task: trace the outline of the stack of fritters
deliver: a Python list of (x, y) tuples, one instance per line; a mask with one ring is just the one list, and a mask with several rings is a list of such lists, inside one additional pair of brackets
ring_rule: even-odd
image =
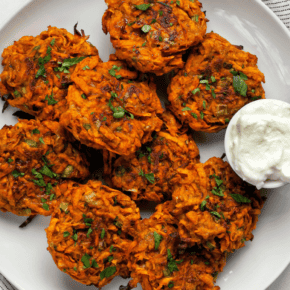
[[(36, 117), (34, 121), (20, 121), (14, 126), (5, 126), (0, 132), (0, 210), (22, 215), (51, 215), (51, 222), (47, 230), (48, 248), (58, 268), (83, 284), (104, 287), (116, 276), (131, 277), (128, 288), (135, 288), (139, 282), (145, 290), (175, 289), (180, 290), (219, 290), (214, 284), (218, 275), (223, 269), (227, 255), (244, 246), (246, 240), (253, 240), (253, 234), (263, 203), (258, 191), (241, 180), (225, 161), (214, 157), (202, 164), (199, 160), (199, 151), (187, 127), (197, 131), (214, 132), (224, 129), (236, 111), (251, 101), (265, 97), (262, 85), (265, 76), (257, 69), (257, 57), (243, 51), (215, 33), (206, 34), (206, 19), (198, 0), (144, 0), (106, 0), (108, 8), (103, 17), (103, 31), (111, 34), (111, 41), (117, 52), (106, 62), (102, 62), (95, 47), (89, 43), (83, 31), (70, 34), (66, 30), (53, 27), (35, 37), (24, 37), (3, 51), (4, 70), (0, 76), (0, 96), (10, 104)], [(103, 152), (105, 163), (105, 177), (110, 186), (126, 191), (128, 195), (103, 185), (100, 181), (86, 180), (91, 178), (87, 160), (76, 148), (75, 144)], [(168, 91), (171, 113), (164, 110), (157, 95), (153, 76), (163, 74), (181, 69), (171, 81)], [(154, 214), (148, 219), (141, 220), (139, 210), (133, 200), (152, 201), (159, 203)], [(182, 57), (190, 47), (190, 52), (184, 68)], [(77, 180), (66, 179), (83, 179), (82, 184)]]

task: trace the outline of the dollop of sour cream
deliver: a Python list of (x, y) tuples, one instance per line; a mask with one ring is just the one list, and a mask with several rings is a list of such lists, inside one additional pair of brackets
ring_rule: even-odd
[(231, 159), (231, 165), (238, 175), (246, 181), (254, 185), (259, 189), (263, 187), (268, 180), (290, 182), (290, 104), (277, 100), (266, 99), (268, 100), (258, 100), (247, 105), (235, 114), (229, 125), (226, 138), (228, 159)]

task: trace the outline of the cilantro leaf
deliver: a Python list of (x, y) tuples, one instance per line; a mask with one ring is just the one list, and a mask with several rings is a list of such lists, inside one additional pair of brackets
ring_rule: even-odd
[(214, 211), (209, 212), (214, 216), (218, 218), (221, 218), (221, 216), (218, 212)]
[(66, 231), (63, 233), (63, 237), (67, 237), (71, 234), (67, 231)]
[(241, 95), (245, 97), (246, 97), (247, 92), (247, 88), (248, 88), (246, 83), (245, 82), (241, 77), (242, 76), (236, 75), (238, 76), (233, 76), (233, 86), (235, 91)]
[(104, 227), (101, 232), (101, 237), (100, 235), (101, 239), (104, 239), (105, 235), (105, 232), (106, 234)]
[(14, 178), (18, 178), (20, 176), (24, 176), (24, 173), (21, 173), (16, 170), (13, 170), (12, 173), (11, 173)]
[(231, 196), (236, 202), (241, 203), (251, 203), (251, 200), (246, 197), (239, 194), (230, 194)]
[(82, 60), (86, 58), (86, 56), (84, 56), (82, 57), (68, 58), (63, 61), (62, 66), (63, 67), (69, 67), (77, 64), (82, 61)]
[(108, 278), (115, 274), (116, 272), (117, 271), (115, 266), (113, 267), (108, 267), (103, 270), (100, 274), (101, 281), (102, 280), (105, 278)]
[(222, 189), (218, 187), (214, 187), (212, 191), (211, 192), (215, 195), (222, 197), (224, 196)]
[(207, 203), (206, 199), (205, 201), (204, 199), (201, 203), (200, 208), (203, 212), (205, 209), (205, 207)]
[(95, 268), (99, 268), (99, 266), (95, 260), (94, 258), (92, 261), (91, 267)]
[(47, 95), (46, 94), (45, 100), (49, 101), (48, 102), (48, 105), (53, 105), (58, 103), (58, 101), (57, 101), (53, 98), (53, 94), (49, 96)]
[(156, 183), (155, 182), (154, 174), (152, 173), (148, 173), (150, 174), (145, 174), (145, 178), (152, 184)]
[(40, 134), (40, 131), (37, 129), (33, 129), (31, 134), (33, 135), (34, 134)]
[(161, 242), (163, 238), (161, 234), (160, 236), (157, 232), (154, 232), (153, 235), (154, 235), (155, 245), (155, 250), (157, 250), (160, 244), (160, 242)]
[(141, 4), (139, 5), (135, 5), (135, 8), (142, 11), (146, 11), (151, 5), (152, 4)]
[(83, 268), (86, 269), (91, 267), (90, 263), (89, 259), (90, 261), (91, 256), (86, 253), (86, 254), (82, 256), (81, 261), (83, 264), (84, 265)]
[(197, 88), (193, 90), (192, 93), (192, 94), (196, 94), (196, 93), (201, 91), (199, 90), (201, 89)]
[(190, 111), (192, 109), (188, 107), (186, 107), (181, 110), (183, 111)]
[(50, 170), (50, 168), (45, 165), (41, 168), (40, 173), (41, 173), (51, 178), (53, 178), (57, 177), (57, 174), (56, 174)]

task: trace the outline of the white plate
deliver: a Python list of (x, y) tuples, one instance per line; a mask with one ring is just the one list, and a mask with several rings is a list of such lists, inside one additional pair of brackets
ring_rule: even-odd
[[(259, 59), (259, 67), (265, 74), (267, 82), (264, 86), (267, 98), (276, 98), (286, 101), (290, 90), (290, 60), (289, 56), (290, 38), (289, 32), (274, 14), (259, 0), (245, 0), (241, 1), (225, 0), (214, 1), (210, 0), (204, 0), (203, 3), (209, 20), (208, 31), (213, 30), (228, 39), (231, 43), (244, 45), (245, 50), (257, 55)], [(269, 197), (260, 218), (253, 243), (247, 242), (246, 246), (235, 253), (229, 260), (217, 283), (224, 290), (262, 290), (267, 288), (280, 274), (290, 261), (290, 234), (289, 230), (290, 220), (290, 204), (289, 185), (268, 193)], [(46, 249), (47, 245), (44, 228), (48, 226), (49, 218), (38, 217), (32, 224), (22, 230), (17, 227), (25, 219), (9, 214), (0, 213), (0, 271), (20, 290), (78, 290), (91, 289), (76, 282), (58, 270)], [(106, 6), (102, 0), (36, 0), (31, 2), (11, 19), (0, 31), (0, 51), (24, 35), (36, 35), (51, 25), (65, 28), (72, 32), (74, 23), (79, 22), (79, 27), (91, 36), (90, 40), (99, 50), (101, 58), (106, 61), (113, 49), (109, 41), (109, 36), (104, 35), (101, 28), (101, 19)], [(201, 160), (205, 161), (212, 156), (221, 156), (224, 151), (223, 147), (224, 131), (217, 134), (196, 134), (195, 138), (201, 151)], [(14, 124), (17, 120), (11, 117), (11, 108), (0, 116), (0, 126), (7, 124)], [(103, 290), (113, 289), (117, 290), (118, 286), (127, 282), (121, 279), (116, 279)], [(0, 3), (0, 10), (5, 9), (5, 5)]]

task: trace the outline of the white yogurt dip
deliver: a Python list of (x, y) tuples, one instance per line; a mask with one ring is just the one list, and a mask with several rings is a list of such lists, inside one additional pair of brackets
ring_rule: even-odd
[(290, 104), (277, 100), (266, 99), (268, 100), (258, 100), (247, 105), (237, 112), (230, 122), (226, 133), (225, 144), (227, 157), (231, 165), (238, 175), (244, 180), (254, 185), (259, 189), (265, 186), (268, 181), (277, 181), (290, 182)]

